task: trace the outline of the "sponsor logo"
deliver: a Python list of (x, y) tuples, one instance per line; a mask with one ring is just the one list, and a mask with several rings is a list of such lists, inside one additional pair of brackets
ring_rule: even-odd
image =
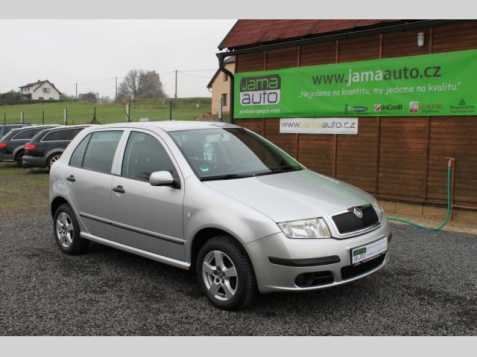
[(417, 101), (413, 101), (409, 102), (409, 111), (412, 113), (418, 112), (420, 109), (420, 103)]
[(401, 104), (375, 104), (374, 107), (374, 111), (377, 112), (402, 110), (403, 109), (403, 105)]
[(268, 75), (270, 76), (250, 77), (242, 78), (240, 82), (240, 104), (245, 106), (250, 105), (274, 105), (280, 103), (280, 97), (281, 79), (279, 75)]
[(422, 112), (425, 113), (438, 113), (442, 111), (443, 107), (443, 105), (438, 103), (422, 103), (420, 106)]
[(359, 105), (347, 105), (349, 104), (345, 105), (345, 112), (348, 113), (361, 113), (366, 112), (368, 111), (368, 107)]
[(353, 209), (353, 213), (357, 218), (362, 219), (363, 217), (363, 212), (361, 208), (357, 207), (356, 207), (354, 208)]
[(451, 105), (450, 107), (450, 111), (454, 113), (464, 113), (473, 112), (475, 111), (475, 107), (474, 105), (470, 105), (463, 99), (461, 99), (458, 103), (457, 105)]

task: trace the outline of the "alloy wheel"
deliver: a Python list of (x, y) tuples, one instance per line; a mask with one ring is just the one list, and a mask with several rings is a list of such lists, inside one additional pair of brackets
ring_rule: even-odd
[(73, 242), (74, 226), (71, 217), (65, 212), (60, 212), (57, 217), (56, 224), (56, 235), (58, 240), (62, 247), (68, 249)]
[(222, 301), (229, 301), (235, 296), (238, 286), (238, 275), (237, 270), (231, 258), (225, 253), (219, 250), (212, 250), (204, 257), (202, 265), (202, 277), (207, 291), (216, 299)]

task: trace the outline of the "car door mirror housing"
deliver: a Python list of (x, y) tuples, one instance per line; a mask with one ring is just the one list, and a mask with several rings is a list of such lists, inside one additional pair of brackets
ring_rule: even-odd
[(172, 174), (168, 171), (156, 171), (151, 174), (149, 180), (150, 185), (155, 186), (171, 186), (175, 187), (176, 183), (174, 178)]

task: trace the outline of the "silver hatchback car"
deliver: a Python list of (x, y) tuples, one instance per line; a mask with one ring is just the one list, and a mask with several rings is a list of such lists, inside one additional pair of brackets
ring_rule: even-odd
[(382, 210), (371, 195), (350, 185), (309, 170), (281, 149), (252, 131), (227, 123), (185, 122), (167, 122), (115, 124), (87, 128), (76, 137), (53, 166), (50, 175), (50, 205), (56, 241), (63, 252), (70, 254), (84, 253), (92, 241), (195, 272), (202, 289), (215, 306), (225, 309), (237, 309), (250, 304), (258, 292), (287, 291), (304, 291), (326, 288), (348, 283), (374, 273), (386, 264), (391, 233)]

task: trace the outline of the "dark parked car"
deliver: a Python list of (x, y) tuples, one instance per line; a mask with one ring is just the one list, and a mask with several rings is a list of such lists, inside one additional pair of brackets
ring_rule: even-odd
[(14, 129), (20, 128), (30, 125), (28, 124), (0, 124), (0, 139), (4, 136), (9, 132)]
[(42, 125), (40, 126), (32, 126), (15, 129), (11, 130), (8, 134), (1, 138), (0, 143), (0, 161), (15, 161), (20, 167), (22, 164), (22, 159), (24, 152), (24, 145), (30, 141), (36, 134), (45, 129), (56, 127), (55, 125)]
[(62, 127), (46, 129), (35, 135), (25, 146), (25, 153), (23, 156), (23, 166), (26, 167), (50, 168), (52, 164), (60, 158), (64, 150), (75, 136), (89, 125), (78, 125), (74, 126)]

